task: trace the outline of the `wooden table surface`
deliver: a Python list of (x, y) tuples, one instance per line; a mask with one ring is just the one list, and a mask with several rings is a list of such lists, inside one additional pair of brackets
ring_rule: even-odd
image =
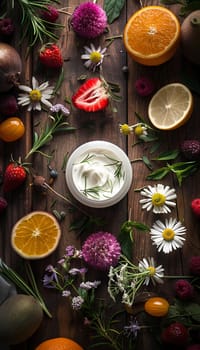
[[(153, 158), (150, 152), (151, 145), (147, 143), (142, 143), (132, 146), (137, 141), (133, 133), (127, 137), (119, 133), (119, 124), (127, 123), (131, 125), (138, 121), (136, 113), (143, 117), (148, 123), (147, 108), (151, 96), (145, 97), (139, 96), (135, 89), (135, 81), (142, 76), (147, 76), (154, 82), (156, 90), (168, 83), (182, 82), (182, 74), (185, 69), (195, 74), (195, 68), (185, 60), (180, 48), (170, 61), (160, 66), (154, 67), (146, 67), (132, 61), (127, 55), (121, 38), (114, 40), (108, 48), (102, 67), (102, 74), (106, 80), (118, 84), (120, 88), (121, 101), (114, 104), (117, 110), (114, 114), (110, 108), (98, 113), (86, 113), (73, 108), (69, 117), (70, 124), (77, 128), (74, 133), (63, 133), (56, 135), (50, 143), (42, 149), (53, 155), (51, 165), (57, 169), (58, 177), (52, 185), (53, 189), (65, 196), (68, 192), (65, 180), (65, 173), (62, 168), (65, 155), (70, 154), (78, 146), (88, 141), (97, 140), (104, 140), (112, 142), (120, 147), (125, 151), (132, 162), (133, 174), (133, 181), (127, 196), (116, 205), (105, 209), (97, 209), (85, 208), (91, 214), (105, 219), (106, 225), (101, 228), (118, 236), (122, 223), (128, 219), (144, 223), (150, 227), (155, 220), (155, 215), (142, 209), (139, 201), (141, 197), (137, 190), (147, 185), (153, 185), (157, 182), (147, 180), (146, 176), (151, 172), (143, 161), (135, 161), (145, 155), (150, 159)], [(67, 204), (53, 194), (42, 194), (33, 189), (31, 176), (29, 176), (25, 185), (14, 194), (7, 195), (9, 204), (5, 214), (1, 218), (0, 255), (7, 264), (17, 270), (22, 262), (20, 257), (12, 250), (10, 242), (10, 233), (13, 226), (20, 217), (34, 210), (43, 210), (52, 213), (52, 207), (59, 212), (64, 211), (68, 214), (61, 223), (62, 236), (58, 247), (54, 253), (47, 258), (31, 262), (32, 267), (41, 291), (53, 316), (52, 320), (45, 316), (39, 329), (25, 344), (15, 345), (13, 349), (22, 349), (33, 350), (37, 344), (46, 339), (60, 336), (72, 338), (88, 350), (90, 342), (79, 317), (72, 311), (70, 306), (65, 299), (55, 291), (44, 289), (41, 282), (43, 277), (45, 267), (49, 264), (53, 265), (62, 256), (67, 245), (75, 245), (78, 249), (90, 232), (84, 232), (80, 235), (68, 229), (73, 219), (73, 214), (69, 213)], [(169, 254), (159, 253), (152, 244), (148, 233), (134, 232), (133, 259), (136, 263), (144, 257), (153, 256), (158, 265), (163, 264), (167, 275), (176, 275), (188, 273), (188, 261), (191, 256), (200, 254), (199, 222), (193, 215), (190, 208), (190, 203), (192, 199), (199, 196), (200, 189), (199, 173), (197, 172), (183, 181), (180, 187), (174, 175), (170, 173), (161, 183), (176, 188), (177, 198), (177, 205), (172, 215), (180, 220), (187, 227), (187, 238), (183, 248)], [(86, 73), (88, 77), (99, 74), (86, 70), (80, 57), (84, 46), (88, 41), (78, 39), (70, 26), (70, 16), (60, 14), (60, 20), (64, 26), (57, 44), (61, 47), (64, 60), (64, 80), (58, 94), (53, 103), (63, 103), (66, 97), (70, 98), (80, 84), (77, 78)], [(4, 170), (12, 154), (14, 158), (23, 157), (31, 147), (33, 130), (38, 130), (45, 121), (47, 116), (46, 112), (39, 113), (35, 112), (30, 113), (22, 109), (21, 113), (26, 126), (26, 132), (24, 137), (15, 143), (0, 143), (1, 165)], [(170, 150), (178, 148), (183, 139), (199, 139), (199, 109), (200, 97), (193, 91), (194, 101), (194, 111), (190, 120), (183, 126), (173, 131), (161, 131), (159, 135), (161, 142), (158, 152)], [(38, 47), (35, 47), (28, 57), (25, 57), (26, 44), (19, 45), (18, 38), (14, 38), (12, 43), (20, 53), (23, 61), (23, 71), (21, 79), (23, 84), (30, 85), (33, 74), (40, 81), (49, 81), (52, 85), (57, 81), (58, 75), (54, 72), (42, 70), (38, 62)], [(119, 18), (108, 26), (108, 32), (95, 42), (103, 47), (108, 43), (104, 40), (109, 36), (121, 35), (127, 20), (133, 12), (140, 8), (140, 1), (133, 0), (127, 2)], [(43, 176), (49, 181), (48, 159), (36, 153), (31, 160), (34, 173)], [(165, 297), (171, 298), (172, 294), (171, 282), (166, 282), (161, 286), (156, 287), (156, 292)], [(76, 5), (84, 1), (62, 0), (59, 7), (66, 7), (71, 14)], [(154, 349), (155, 344), (151, 340), (146, 345), (144, 336), (141, 340), (140, 349)], [(143, 6), (159, 4), (159, 1), (145, 0)], [(105, 278), (104, 274), (97, 272), (92, 274), (97, 279)], [(179, 7), (174, 5), (170, 8), (178, 15)], [(154, 169), (158, 167), (158, 163), (152, 161)], [(123, 71), (123, 66), (128, 66), (128, 72)], [(103, 1), (97, 2), (103, 5)], [(102, 296), (104, 291), (102, 286)]]

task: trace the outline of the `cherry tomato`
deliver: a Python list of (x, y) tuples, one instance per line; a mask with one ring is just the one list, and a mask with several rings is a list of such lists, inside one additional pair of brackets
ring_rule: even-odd
[(169, 304), (167, 300), (163, 298), (159, 297), (152, 297), (147, 300), (144, 305), (144, 308), (147, 313), (152, 316), (159, 317), (165, 316), (168, 312), (169, 308)]
[(25, 131), (25, 127), (21, 119), (17, 117), (11, 117), (6, 119), (1, 123), (0, 124), (0, 139), (1, 139), (6, 142), (12, 142), (17, 140), (22, 137)]

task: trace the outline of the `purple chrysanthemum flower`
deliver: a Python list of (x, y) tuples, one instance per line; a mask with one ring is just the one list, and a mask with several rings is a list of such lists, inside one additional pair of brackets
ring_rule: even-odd
[(189, 300), (193, 297), (194, 291), (194, 289), (192, 285), (186, 280), (180, 279), (182, 280), (178, 280), (175, 284), (175, 291), (178, 298), (182, 300)]
[(91, 266), (100, 270), (108, 270), (111, 266), (115, 266), (117, 263), (121, 253), (121, 248), (119, 243), (113, 234), (107, 232), (99, 231), (101, 232), (94, 233), (89, 236), (84, 243), (82, 249), (83, 259)]
[(75, 32), (82, 37), (89, 39), (98, 37), (99, 36), (103, 33), (106, 27), (107, 23), (107, 17), (105, 12), (102, 8), (101, 6), (91, 2), (85, 2), (76, 7), (72, 15), (71, 22), (72, 27), (74, 31)]

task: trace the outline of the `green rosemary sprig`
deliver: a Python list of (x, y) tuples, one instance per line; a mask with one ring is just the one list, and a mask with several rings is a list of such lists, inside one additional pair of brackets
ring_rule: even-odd
[(21, 290), (27, 294), (32, 296), (36, 299), (37, 299), (46, 315), (51, 318), (52, 316), (47, 308), (47, 307), (38, 289), (33, 272), (29, 263), (27, 263), (26, 268), (28, 278), (31, 283), (31, 287), (26, 283), (24, 279), (11, 268), (9, 267), (0, 259), (0, 274), (4, 277), (8, 278), (8, 280), (9, 280)]
[[(30, 47), (34, 46), (37, 42), (44, 43), (44, 40), (49, 40), (57, 41), (59, 37), (55, 33), (56, 30), (60, 30), (63, 26), (59, 23), (52, 23), (45, 20), (40, 16), (40, 12), (47, 10), (47, 6), (52, 4), (52, 0), (41, 0), (36, 1), (26, 0), (5, 0), (5, 9), (7, 9), (7, 15), (14, 15), (17, 10), (20, 16), (21, 26), (22, 30), (21, 31), (21, 42), (26, 38), (28, 41), (28, 46)], [(60, 2), (57, 0), (53, 0), (56, 4)]]
[(108, 156), (109, 155), (104, 154), (104, 156), (108, 159), (112, 161), (113, 162), (109, 164), (105, 164), (105, 166), (112, 166), (116, 167), (116, 169), (114, 173), (114, 176), (118, 178), (119, 180), (122, 176), (123, 178), (122, 167), (122, 161), (118, 160)]
[(37, 152), (42, 154), (43, 155), (48, 157), (48, 155), (40, 151), (41, 146), (42, 147), (51, 141), (55, 133), (63, 131), (73, 131), (76, 129), (73, 127), (69, 126), (68, 122), (64, 120), (64, 116), (66, 118), (62, 113), (57, 113), (53, 116), (49, 116), (51, 120), (51, 123), (47, 122), (46, 126), (42, 129), (40, 135), (36, 132), (34, 132), (34, 138), (32, 147), (28, 153), (25, 157), (26, 160), (32, 154)]

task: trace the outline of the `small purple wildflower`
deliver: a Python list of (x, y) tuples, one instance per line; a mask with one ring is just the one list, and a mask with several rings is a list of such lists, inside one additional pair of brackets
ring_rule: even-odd
[(146, 77), (142, 77), (138, 79), (137, 79), (135, 84), (135, 88), (138, 94), (142, 96), (147, 96), (151, 94), (153, 92), (154, 88), (153, 82), (148, 78)]
[(76, 33), (80, 36), (89, 39), (95, 38), (101, 35), (104, 31), (107, 25), (107, 17), (106, 13), (101, 6), (96, 4), (92, 2), (85, 2), (76, 7), (72, 15), (71, 20), (71, 24), (74, 31)]
[(69, 274), (74, 276), (78, 274), (84, 275), (87, 271), (87, 269), (85, 268), (79, 268), (81, 269), (77, 268), (71, 268), (68, 272)]
[(175, 284), (175, 292), (178, 298), (182, 300), (189, 300), (193, 297), (194, 293), (194, 289), (192, 285), (186, 280), (182, 279), (179, 279)]
[(63, 292), (62, 290), (62, 296), (65, 297), (69, 297), (71, 294), (72, 293), (68, 290), (64, 290)]
[(83, 259), (91, 266), (100, 270), (108, 270), (111, 266), (115, 266), (119, 259), (121, 252), (121, 248), (119, 243), (114, 235), (110, 233), (101, 231), (100, 232), (94, 233), (89, 236), (84, 243), (82, 249)]
[(62, 112), (62, 114), (66, 116), (70, 114), (70, 112), (68, 108), (67, 108), (62, 104), (54, 104), (56, 105), (52, 105), (50, 109), (50, 112), (55, 113)]
[(75, 252), (75, 247), (70, 245), (66, 247), (66, 255), (69, 257), (73, 257)]
[(101, 283), (101, 281), (96, 281), (90, 282), (92, 281), (86, 281), (88, 282), (83, 282), (80, 284), (80, 288), (87, 290), (89, 290), (93, 288), (97, 288)]
[(56, 284), (58, 283), (58, 278), (56, 270), (53, 266), (54, 265), (48, 265), (45, 270), (48, 273), (44, 275), (43, 279), (43, 283), (44, 287), (49, 288), (56, 288)]
[(135, 319), (130, 321), (128, 326), (124, 326), (125, 335), (126, 333), (129, 336), (134, 336), (132, 337), (136, 338), (139, 330), (140, 330), (140, 326), (138, 324), (137, 320)]
[(75, 296), (77, 297), (73, 297), (72, 300), (72, 307), (74, 310), (78, 310), (81, 309), (82, 303), (83, 305), (84, 299), (80, 296)]

